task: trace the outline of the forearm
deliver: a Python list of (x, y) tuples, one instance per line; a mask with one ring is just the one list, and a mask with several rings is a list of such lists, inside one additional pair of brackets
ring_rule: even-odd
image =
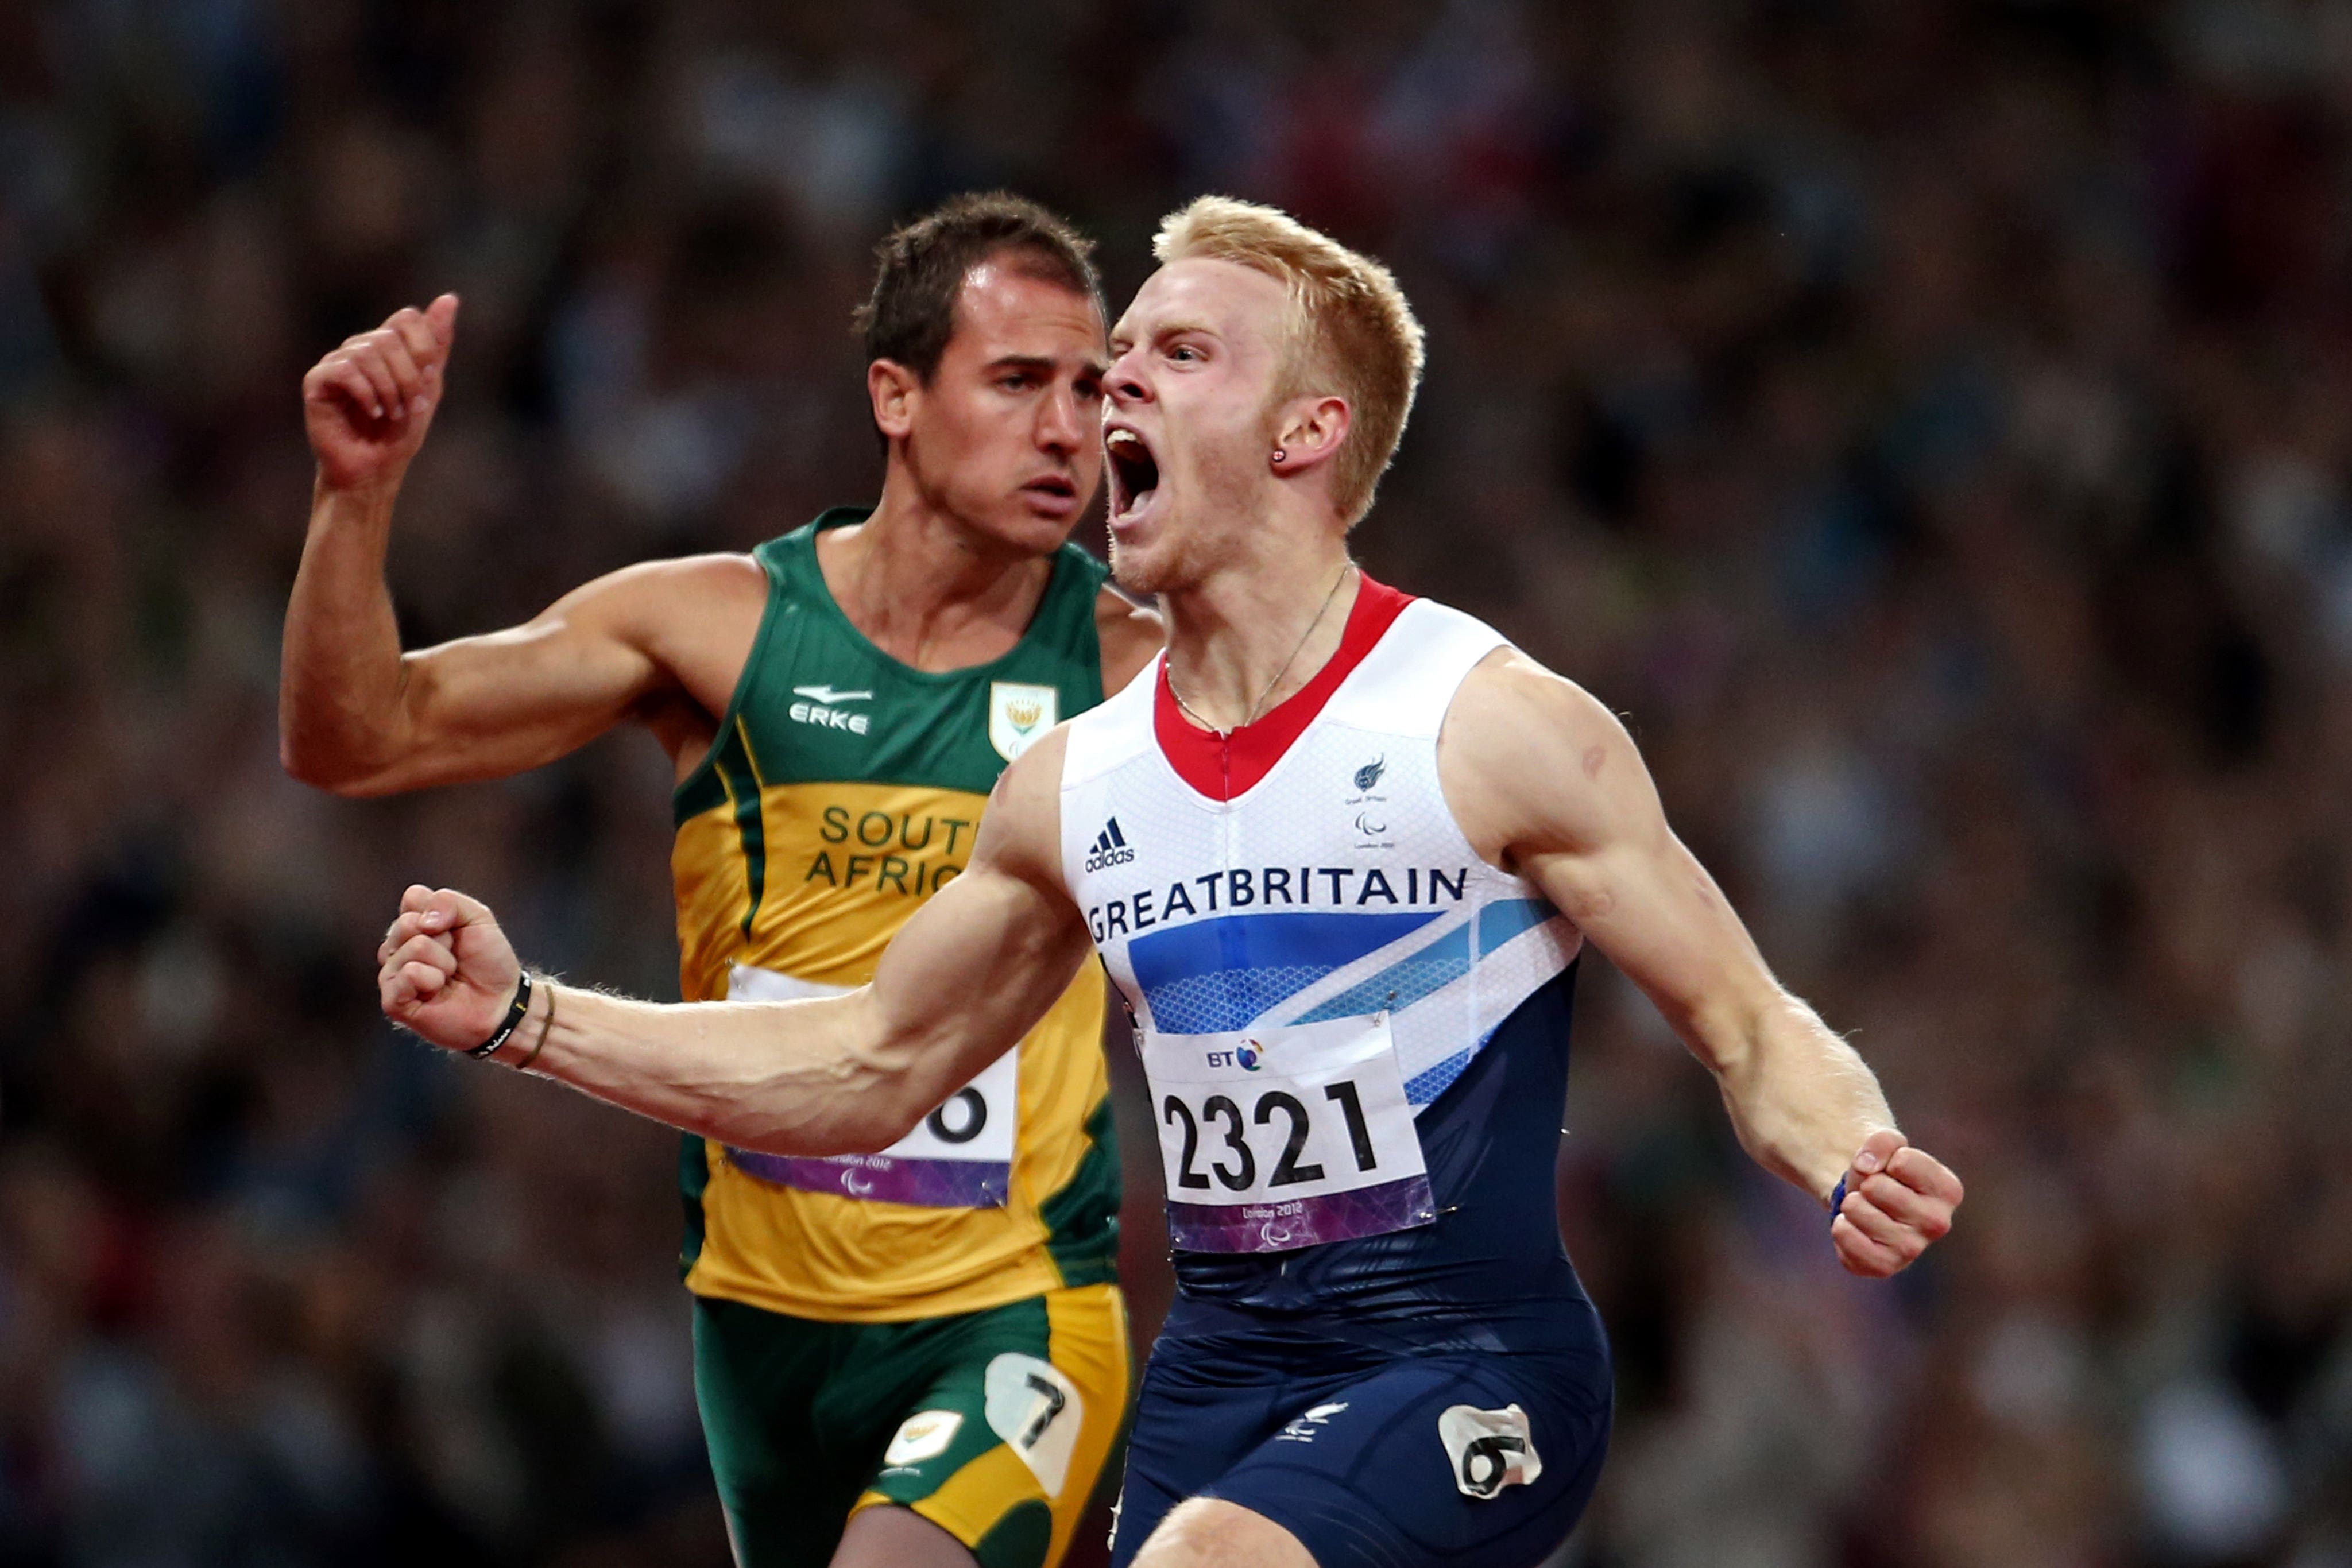
[(777, 1155), (821, 1155), (877, 1151), (902, 1136), (929, 1107), (910, 1071), (908, 1042), (886, 1040), (868, 991), (814, 1000), (656, 1005), (544, 981), (534, 987), (531, 1015), (499, 1056), (579, 1089), (600, 1100), (738, 1148)]
[(306, 781), (333, 789), (377, 768), (397, 750), (404, 676), (397, 621), (384, 575), (385, 553), (398, 482), (397, 478), (344, 489), (317, 483), (306, 540), (286, 619), (281, 656), (281, 755), (288, 770)]
[(1777, 988), (1741, 1016), (1708, 1031), (1716, 1038), (1702, 1052), (1714, 1072), (1741, 1144), (1757, 1162), (1817, 1197), (1826, 1200), (1871, 1133), (1896, 1126), (1875, 1075), (1848, 1043), (1831, 1031), (1808, 1004)]

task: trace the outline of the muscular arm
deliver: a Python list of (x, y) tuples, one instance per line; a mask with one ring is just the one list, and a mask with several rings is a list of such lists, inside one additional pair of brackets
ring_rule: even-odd
[[(969, 868), (924, 904), (889, 944), (872, 984), (838, 998), (661, 1006), (546, 985), (535, 988), (531, 1015), (500, 1055), (517, 1059), (537, 1040), (551, 998), (554, 1022), (531, 1068), (607, 1102), (738, 1147), (773, 1154), (814, 1155), (882, 1149), (1033, 1028), (1067, 987), (1090, 949), (1087, 933), (1059, 881), (1058, 812), (1062, 739), (1050, 735), (1000, 778)], [(386, 1016), (439, 1045), (460, 1050), (488, 1040), (513, 995), (517, 962), (487, 908), (461, 894), (412, 887), (380, 953), (380, 996)]]
[(654, 725), (676, 756), (724, 705), (735, 668), (713, 644), (730, 628), (746, 646), (765, 593), (762, 573), (747, 557), (708, 557), (630, 569), (586, 585), (522, 627), (404, 654), (383, 569), (394, 509), (405, 474), (436, 413), (456, 334), (457, 299), (445, 294), (425, 310), (404, 309), (323, 357), (302, 383), (306, 432), (318, 464), (308, 535), (286, 619), (281, 656), (281, 760), (297, 779), (346, 794), (367, 795), (508, 774), (550, 762), (630, 715)]
[[(748, 632), (765, 591), (764, 573), (748, 556), (710, 556), (636, 565), (585, 584), (521, 626), (403, 653), (382, 569), (392, 497), (357, 497), (321, 490), (288, 612), (283, 644), (280, 707), (282, 760), (294, 777), (345, 795), (362, 796), (504, 776), (551, 762), (628, 717), (659, 723), (661, 698), (684, 695), (672, 644), (726, 608)], [(693, 703), (698, 713), (726, 702), (719, 691)]]
[[(1824, 1201), (1852, 1169), (1888, 1213), (1856, 1214), (1859, 1190), (1832, 1228), (1843, 1258), (1856, 1272), (1892, 1273), (1945, 1230), (1959, 1183), (1923, 1152), (1905, 1146), (1874, 1075), (1853, 1050), (1775, 978), (1720, 888), (1668, 827), (1653, 782), (1624, 728), (1590, 695), (1514, 651), (1499, 650), (1467, 678), (1446, 720), (1440, 765), (1448, 801), (1481, 854), (1530, 879), (1646, 994), (1716, 1080), (1742, 1146), (1764, 1166)], [(1931, 1190), (1924, 1202), (1909, 1185), (1915, 1176)], [(1883, 1165), (1895, 1179), (1869, 1178)]]

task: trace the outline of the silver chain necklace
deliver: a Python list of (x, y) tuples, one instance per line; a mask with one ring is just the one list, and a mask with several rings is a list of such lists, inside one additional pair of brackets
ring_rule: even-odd
[[(1293, 664), (1321, 622), (1349, 570), (1356, 563), (1345, 560), (1314, 618), (1282, 665), (1262, 691), (1243, 719), (1234, 728), (1245, 727), (1258, 716), (1259, 711)], [(1171, 671), (1168, 681), (1170, 693), (1181, 711), (1202, 727), (1223, 737), (1233, 733), (1206, 720), (1186, 702), (1175, 686)]]

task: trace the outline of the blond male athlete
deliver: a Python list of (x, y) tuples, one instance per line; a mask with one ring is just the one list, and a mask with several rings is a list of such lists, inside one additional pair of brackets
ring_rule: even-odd
[[(675, 870), (684, 994), (690, 998), (829, 997), (866, 982), (891, 934), (971, 863), (984, 799), (1008, 758), (1128, 680), (1159, 647), (1157, 618), (1133, 612), (1066, 536), (1098, 485), (1103, 318), (1087, 243), (1034, 204), (996, 196), (961, 199), (889, 236), (862, 318), (874, 419), (888, 446), (882, 497), (871, 514), (837, 510), (752, 552), (644, 563), (587, 584), (523, 626), (403, 655), (382, 570), (395, 494), (439, 400), (457, 308), (448, 296), (346, 342), (309, 374), (304, 403), (319, 472), (307, 544), (286, 623), (281, 726), (286, 765), (307, 781), (355, 796), (502, 776), (553, 760), (625, 719), (648, 727), (677, 770)], [(746, 1568), (834, 1563), (1034, 1568), (1057, 1562), (1116, 1444), (1130, 1383), (1124, 1309), (1113, 1275), (1119, 1185), (1103, 1060), (1100, 977), (1066, 975), (1013, 1055), (976, 1067), (870, 1158), (793, 1158), (689, 1134), (682, 1161), (698, 1401), (732, 1541)]]
[(1344, 549), (1401, 433), (1421, 365), (1421, 332), (1387, 271), (1275, 211), (1207, 197), (1169, 219), (1154, 248), (1163, 262), (1115, 329), (1107, 385), (1115, 570), (1123, 586), (1160, 595), (1170, 647), (1151, 674), (1048, 737), (1003, 774), (971, 872), (906, 925), (863, 990), (828, 1001), (667, 1009), (519, 979), (519, 963), (487, 908), (457, 893), (411, 888), (379, 954), (386, 1015), (447, 1048), (479, 1048), (647, 1114), (779, 1154), (880, 1146), (1017, 1037), (1096, 952), (1134, 1012), (1160, 1131), (1181, 1295), (1151, 1357), (1136, 1417), (1113, 1561), (1144, 1568), (1535, 1563), (1558, 1545), (1591, 1495), (1609, 1429), (1608, 1350), (1559, 1239), (1553, 1179), (1574, 958), (1589, 939), (1644, 989), (1716, 1077), (1741, 1142), (1764, 1166), (1829, 1203), (1834, 1252), (1856, 1274), (1891, 1275), (1948, 1230), (1962, 1189), (1949, 1170), (1904, 1140), (1869, 1069), (1773, 977), (1718, 888), (1669, 830), (1636, 748), (1604, 707), (1467, 616), (1370, 581)]

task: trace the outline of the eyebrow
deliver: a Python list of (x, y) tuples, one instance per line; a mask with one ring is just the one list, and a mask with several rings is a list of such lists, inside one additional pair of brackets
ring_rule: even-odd
[[(1058, 369), (1058, 362), (1054, 357), (1033, 355), (1003, 355), (988, 362), (990, 371), (1007, 370), (1025, 370), (1049, 377)], [(1082, 373), (1098, 379), (1108, 372), (1108, 363), (1097, 357), (1089, 357), (1082, 362)]]
[[(1171, 337), (1194, 334), (1214, 337), (1220, 336), (1216, 329), (1203, 322), (1178, 319), (1158, 323), (1147, 335), (1150, 340), (1159, 342)], [(1114, 330), (1111, 340), (1115, 348), (1123, 342), (1131, 347), (1139, 339), (1136, 333), (1121, 333)]]

